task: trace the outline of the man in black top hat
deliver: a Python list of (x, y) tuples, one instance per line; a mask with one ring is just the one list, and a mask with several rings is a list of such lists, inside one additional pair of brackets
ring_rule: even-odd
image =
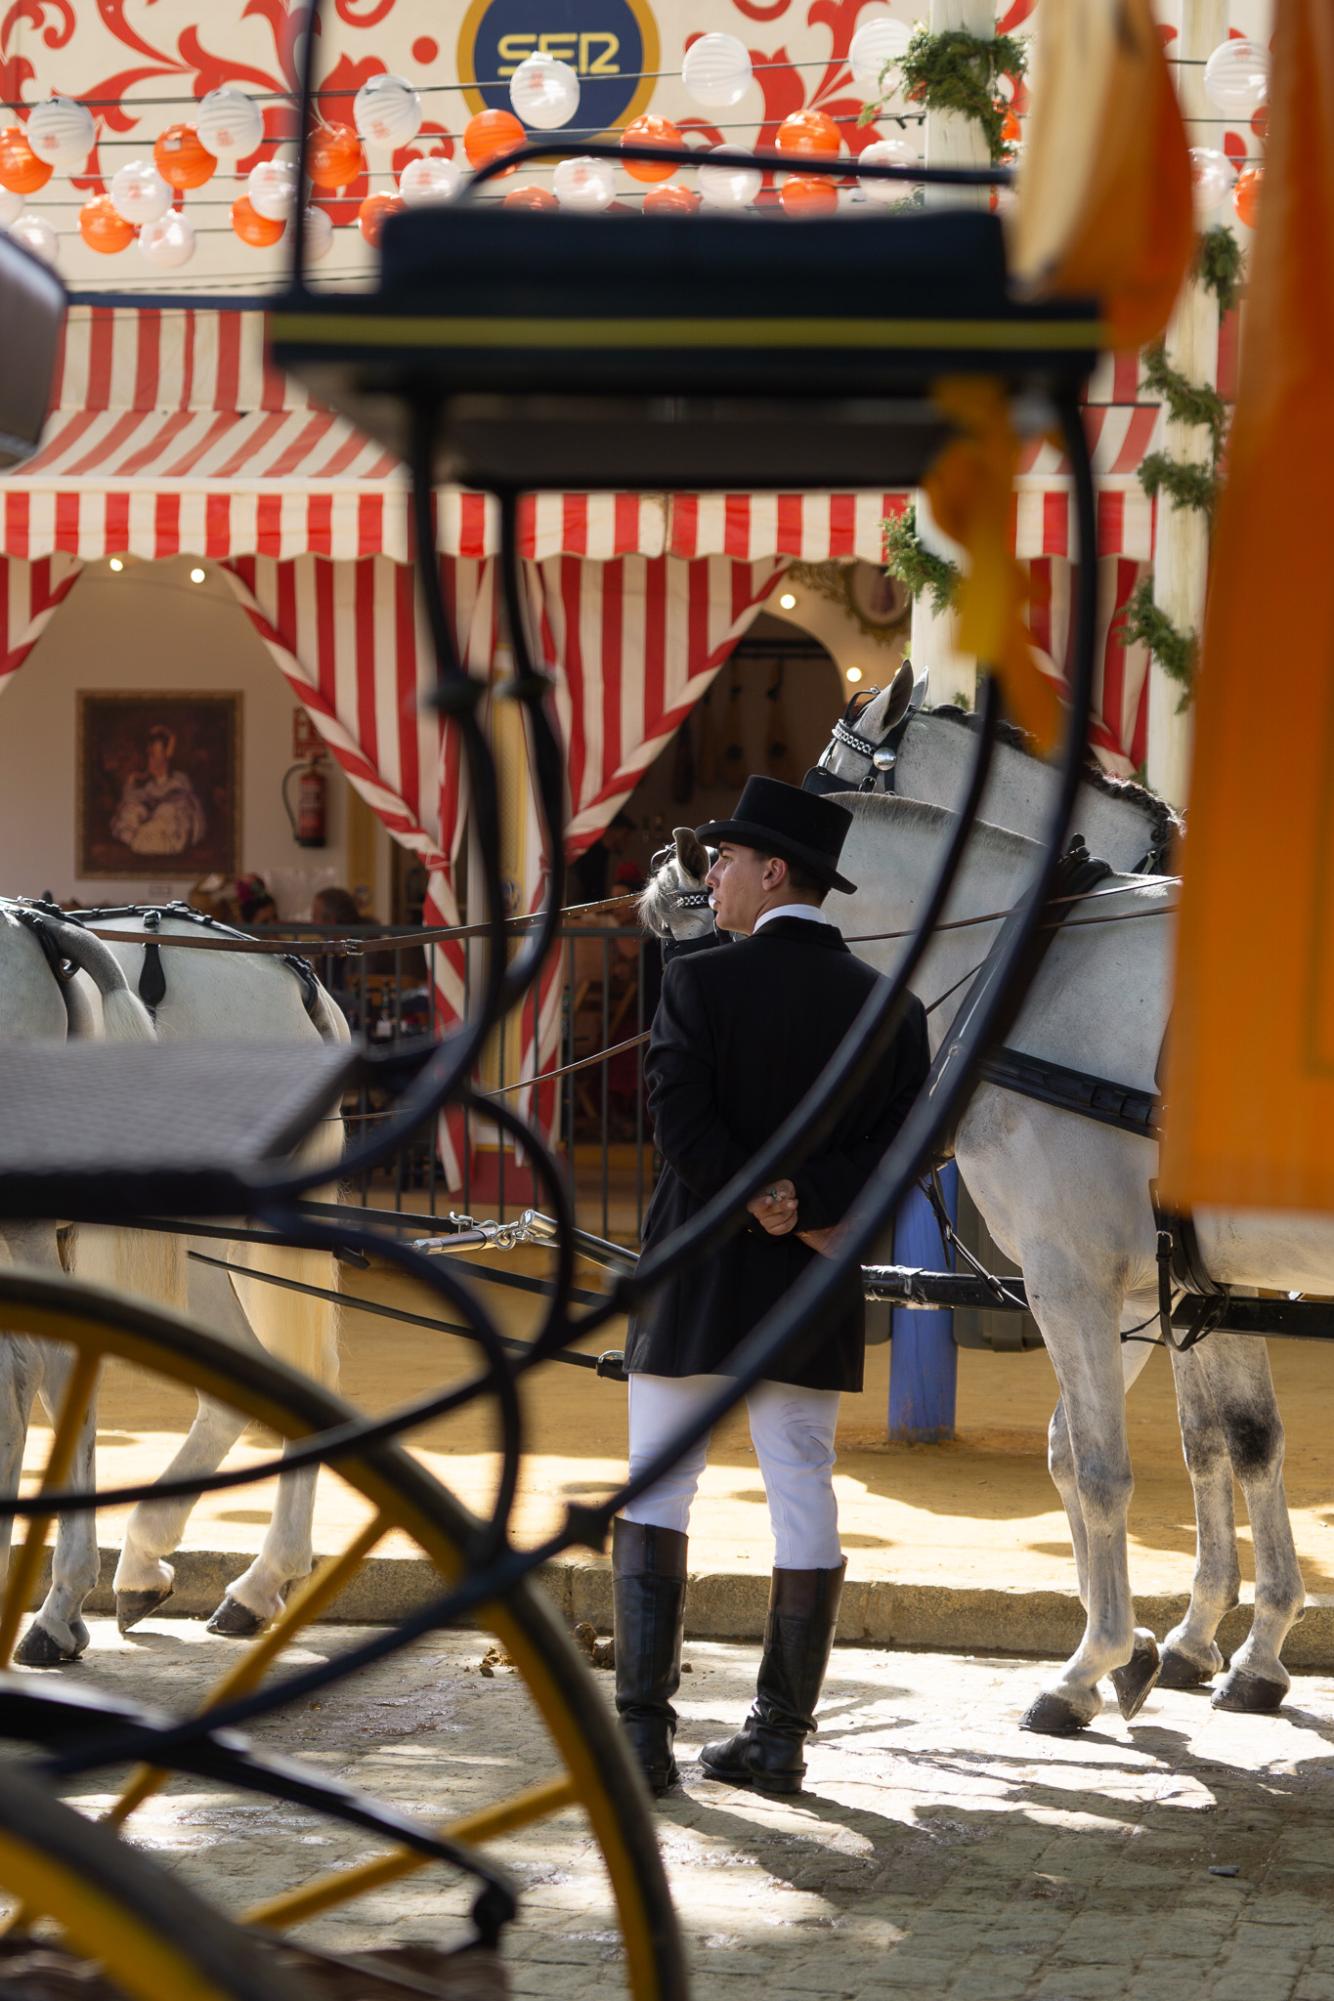
[[(690, 1220), (761, 1147), (819, 1077), (881, 977), (852, 954), (822, 905), (829, 890), (855, 891), (837, 867), (852, 815), (833, 801), (766, 777), (749, 778), (733, 818), (697, 830), (719, 853), (707, 877), (719, 931), (734, 934), (727, 949), (679, 950), (666, 968), (646, 1064), (655, 1137), (663, 1164), (645, 1224), (643, 1246), (649, 1250)], [(924, 1010), (910, 999), (892, 1050), (814, 1154), (777, 1177), (750, 1203), (744, 1229), (690, 1271), (662, 1286), (633, 1318), (627, 1341), (632, 1475), (716, 1388), (738, 1343), (787, 1294), (844, 1216), (899, 1129), (926, 1075), (929, 1061)], [(802, 1753), (832, 1646), (844, 1568), (832, 1482), (839, 1393), (862, 1386), (865, 1315), (858, 1276), (848, 1278), (832, 1315), (798, 1336), (746, 1402), (777, 1548), (756, 1704), (737, 1737), (704, 1747), (700, 1762), (711, 1777), (774, 1792), (797, 1792), (805, 1769)], [(664, 1792), (678, 1777), (672, 1750), (684, 1607), (687, 1518), (708, 1449), (704, 1443), (626, 1510), (614, 1530), (617, 1707), (654, 1791)]]

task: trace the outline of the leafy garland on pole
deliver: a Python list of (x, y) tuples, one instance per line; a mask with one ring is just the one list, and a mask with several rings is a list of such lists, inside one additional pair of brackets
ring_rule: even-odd
[(1027, 67), (1026, 43), (1011, 35), (977, 36), (959, 28), (934, 32), (918, 24), (903, 55), (887, 64), (881, 76), (882, 95), (863, 107), (858, 124), (867, 126), (883, 113), (889, 93), (884, 92), (886, 78), (895, 71), (906, 99), (927, 109), (953, 113), (972, 119), (982, 130), (992, 164), (1001, 164), (1007, 156), (1003, 133), (1007, 106), (997, 99), (1001, 77), (1023, 78)]
[[(1174, 507), (1194, 509), (1211, 519), (1220, 483), (1219, 466), (1226, 433), (1227, 406), (1213, 385), (1193, 382), (1169, 363), (1161, 342), (1146, 350), (1142, 358), (1144, 387), (1158, 398), (1174, 421), (1206, 430), (1209, 443), (1207, 461), (1184, 459), (1159, 450), (1146, 456), (1137, 470), (1138, 483), (1151, 499), (1163, 493)], [(1191, 702), (1199, 647), (1198, 634), (1181, 631), (1154, 600), (1152, 574), (1138, 585), (1124, 614), (1123, 636), (1127, 643), (1144, 643), (1166, 675), (1183, 687), (1180, 710)], [(1230, 229), (1217, 224), (1202, 234), (1193, 276), (1215, 294), (1221, 316), (1237, 302), (1242, 284), (1242, 252)]]
[[(1028, 49), (1021, 39), (1003, 33), (984, 38), (956, 28), (935, 32), (919, 23), (903, 56), (887, 64), (880, 77), (881, 95), (864, 106), (858, 121), (863, 128), (881, 116), (894, 89), (885, 87), (895, 72), (904, 97), (928, 111), (944, 111), (972, 119), (980, 127), (992, 164), (1002, 164), (1008, 155), (1003, 135), (1007, 107), (998, 97), (1002, 77), (1020, 80), (1027, 73)], [(910, 502), (903, 512), (884, 523), (886, 568), (889, 574), (902, 583), (914, 599), (927, 590), (937, 615), (947, 611), (955, 600), (960, 576), (958, 565), (928, 550), (918, 534), (915, 503)], [(918, 190), (897, 208), (920, 206), (922, 191)]]
[(884, 523), (886, 569), (890, 575), (902, 583), (915, 600), (924, 591), (929, 591), (933, 608), (938, 615), (948, 610), (954, 602), (960, 576), (959, 567), (949, 560), (928, 550), (918, 535), (915, 502), (910, 501), (903, 512)]

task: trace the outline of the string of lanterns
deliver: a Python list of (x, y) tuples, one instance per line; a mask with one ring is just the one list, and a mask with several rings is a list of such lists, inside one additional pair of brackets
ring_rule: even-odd
[[(136, 243), (145, 261), (163, 270), (184, 266), (196, 252), (196, 231), (180, 200), (210, 182), (222, 162), (231, 165), (255, 152), (265, 138), (263, 112), (245, 91), (227, 84), (202, 96), (192, 119), (169, 124), (146, 156), (127, 161), (79, 210), (81, 240), (94, 252), (116, 256)], [(39, 256), (54, 262), (59, 244), (51, 224), (27, 205), (57, 172), (73, 177), (84, 170), (98, 134), (87, 106), (55, 95), (29, 112), (27, 123), (0, 130), (0, 223)], [(367, 172), (366, 146), (399, 150), (415, 139), (424, 121), (420, 94), (401, 76), (371, 77), (354, 95), (352, 125), (325, 123), (310, 138), (306, 166), (313, 189), (333, 195)], [(669, 186), (677, 170), (670, 162), (625, 162), (628, 177), (646, 186), (644, 213), (687, 213), (702, 206), (740, 210), (754, 203), (764, 178), (737, 147), (691, 148), (671, 120), (646, 112), (624, 128), (621, 141), (673, 147), (698, 164), (694, 187)], [(570, 125), (578, 113), (582, 86), (573, 66), (539, 51), (520, 62), (509, 80), (510, 111), (491, 107), (471, 117), (461, 136), (466, 160), (476, 170), (523, 146), (532, 132), (554, 132)], [(296, 161), (280, 156), (255, 164), (230, 209), (231, 230), (254, 249), (280, 241), (299, 200)], [(680, 76), (687, 93), (704, 109), (723, 112), (739, 105), (755, 79), (750, 54), (737, 36), (715, 31), (696, 38), (685, 52)], [(1202, 80), (1209, 101), (1226, 116), (1254, 118), (1268, 95), (1268, 51), (1255, 42), (1233, 36), (1209, 57)], [(462, 186), (463, 172), (453, 159), (431, 154), (406, 163), (392, 192), (372, 191), (358, 207), (361, 235), (375, 245), (388, 215), (410, 206), (451, 200)], [(615, 176), (610, 162), (575, 155), (556, 164), (550, 189), (527, 186), (505, 193), (505, 206), (600, 212), (615, 201)], [(1198, 201), (1208, 215), (1231, 201), (1239, 219), (1253, 226), (1264, 169), (1237, 169), (1225, 152), (1201, 146), (1190, 154)], [(855, 85), (870, 97), (907, 47), (911, 30), (886, 14), (865, 22), (851, 39), (848, 59)], [(839, 123), (816, 108), (791, 113), (778, 127), (775, 148), (794, 160), (837, 158), (843, 146)], [(796, 172), (784, 178), (778, 197), (789, 215), (816, 215), (838, 208), (834, 178)], [(333, 246), (334, 224), (327, 210), (314, 203), (305, 209), (307, 257), (318, 262)], [(858, 155), (867, 162), (909, 168), (920, 162), (918, 152), (900, 137), (871, 141)], [(864, 192), (874, 202), (903, 200), (904, 182), (866, 182)], [(1019, 121), (1010, 113), (1005, 136), (1012, 146), (1020, 140)]]

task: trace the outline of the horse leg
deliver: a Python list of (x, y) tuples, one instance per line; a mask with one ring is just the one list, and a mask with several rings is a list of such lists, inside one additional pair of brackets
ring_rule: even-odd
[(1284, 1432), (1275, 1397), (1265, 1342), (1251, 1337), (1214, 1334), (1196, 1350), (1208, 1377), (1236, 1476), (1242, 1487), (1253, 1533), (1256, 1579), (1254, 1612), (1250, 1631), (1214, 1695), (1214, 1705), (1222, 1709), (1265, 1712), (1279, 1707), (1290, 1686), (1290, 1678), (1279, 1657), (1288, 1633), (1302, 1612), (1305, 1594), (1291, 1529), (1283, 1478)]
[(1099, 1289), (1090, 1271), (1067, 1268), (1050, 1258), (1024, 1262), (1030, 1302), (1058, 1375), (1068, 1429), (1077, 1500), (1086, 1538), (1086, 1626), (1084, 1636), (1055, 1685), (1038, 1697), (1024, 1717), (1024, 1727), (1049, 1734), (1068, 1734), (1091, 1722), (1102, 1707), (1097, 1685), (1104, 1675), (1114, 1675), (1122, 1713), (1135, 1715), (1157, 1676), (1157, 1647), (1152, 1635), (1134, 1628), (1128, 1569), (1126, 1520), (1133, 1484), (1126, 1437), (1124, 1388), (1119, 1343), (1120, 1290), (1112, 1279)]
[(1215, 1638), (1222, 1618), (1240, 1599), (1240, 1578), (1233, 1495), (1233, 1469), (1227, 1435), (1203, 1359), (1203, 1348), (1198, 1346), (1184, 1352), (1170, 1351), (1183, 1449), (1193, 1492), (1197, 1534), (1196, 1562), (1187, 1614), (1164, 1640), (1162, 1685), (1180, 1689), (1203, 1686), (1224, 1664)]
[[(1070, 1528), (1080, 1602), (1087, 1610), (1087, 1535), (1078, 1496), (1073, 1454), (1063, 1400), (1058, 1400), (1049, 1424), (1048, 1439), (1048, 1470), (1061, 1496)], [(1151, 1350), (1146, 1345), (1124, 1342), (1121, 1349), (1124, 1389), (1128, 1391), (1141, 1372)], [(1131, 1326), (1138, 1325), (1142, 1315), (1125, 1316)]]
[[(38, 1344), (24, 1336), (10, 1335), (0, 1338), (0, 1497), (8, 1499), (18, 1494), (32, 1404), (41, 1375), (41, 1363)], [(7, 1571), (14, 1519), (7, 1515), (0, 1518), (0, 1581)], [(0, 1263), (7, 1262), (3, 1254), (3, 1240), (0, 1240)]]
[[(82, 1616), (82, 1607), (97, 1583), (100, 1565), (94, 1512), (85, 1511), (59, 1517), (47, 1595), (15, 1652), (16, 1663), (30, 1667), (52, 1667), (81, 1658), (91, 1637)], [(68, 1348), (55, 1349), (44, 1343), (41, 1399), (53, 1424), (61, 1407), (75, 1358)], [(79, 1434), (68, 1484), (75, 1490), (91, 1490), (95, 1484), (96, 1404), (91, 1402)]]

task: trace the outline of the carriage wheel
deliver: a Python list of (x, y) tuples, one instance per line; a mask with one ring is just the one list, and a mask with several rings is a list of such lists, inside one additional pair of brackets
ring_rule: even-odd
[[(161, 2001), (169, 1995), (196, 2001), (298, 2001), (303, 1990), (274, 1968), (240, 1929), (144, 1855), (52, 1797), (46, 1783), (10, 1765), (0, 1785), (0, 1884), (30, 1911), (54, 1914), (75, 1951), (99, 1964), (130, 2001)], [(21, 1958), (0, 1957), (0, 1992), (16, 1992), (11, 1983), (34, 1977)]]
[[(613, 1718), (592, 1684), (590, 1672), (554, 1612), (527, 1581), (483, 1609), (486, 1628), (501, 1642), (526, 1686), (552, 1744), (552, 1770), (517, 1793), (444, 1825), (440, 1832), (476, 1847), (576, 1806), (584, 1812), (608, 1870), (621, 1936), (627, 1986), (635, 2001), (684, 2001), (688, 1991), (680, 1941), (656, 1839), (648, 1794)], [(96, 1371), (107, 1358), (125, 1361), (180, 1386), (215, 1397), (292, 1442), (346, 1422), (355, 1414), (331, 1393), (259, 1352), (238, 1349), (182, 1320), (97, 1288), (30, 1271), (0, 1271), (0, 1331), (70, 1344), (78, 1357), (53, 1435), (44, 1487), (62, 1485)], [(211, 1707), (256, 1685), (290, 1642), (339, 1595), (378, 1542), (393, 1528), (408, 1533), (448, 1583), (459, 1578), (472, 1519), (440, 1483), (398, 1445), (379, 1443), (339, 1460), (338, 1476), (372, 1504), (373, 1520), (292, 1594), (286, 1609), (197, 1705)], [(426, 1866), (419, 1855), (400, 1850), (319, 1879), (244, 1914), (244, 1921), (281, 1931)], [(0, 1608), (0, 1660), (31, 1594), (51, 1518), (39, 1516), (30, 1520)], [(109, 1818), (120, 1824), (162, 1783), (161, 1774), (135, 1773)], [(0, 1886), (30, 1902), (18, 1875), (8, 1876), (0, 1850)], [(152, 1989), (154, 2000), (180, 1994), (180, 1986)], [(64, 1905), (50, 1913), (68, 1923)]]

